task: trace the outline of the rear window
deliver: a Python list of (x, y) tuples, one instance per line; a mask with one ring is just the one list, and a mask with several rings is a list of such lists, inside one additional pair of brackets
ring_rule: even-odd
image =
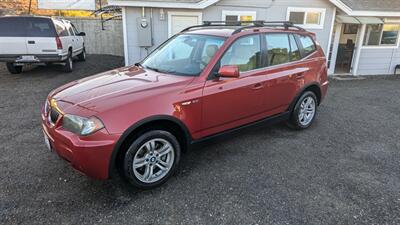
[(2, 17), (4, 18), (0, 18), (0, 36), (3, 37), (25, 37), (26, 35), (26, 24), (24, 18), (14, 17)]
[(305, 55), (309, 55), (310, 54), (316, 50), (316, 46), (315, 46), (314, 42), (310, 36), (302, 35), (298, 35), (299, 39), (304, 51)]
[(55, 33), (54, 26), (51, 20), (46, 18), (37, 18), (31, 17), (33, 18), (21, 17), (4, 17), (0, 19), (0, 36), (5, 37), (55, 37)]
[(42, 18), (28, 18), (26, 19), (27, 27), (27, 36), (30, 37), (54, 37), (56, 36), (53, 23), (50, 19)]

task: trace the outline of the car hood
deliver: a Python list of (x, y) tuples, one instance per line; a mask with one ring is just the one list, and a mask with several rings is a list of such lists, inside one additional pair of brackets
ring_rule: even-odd
[(56, 100), (58, 106), (64, 113), (81, 112), (81, 114), (95, 114), (111, 107), (129, 102), (135, 101), (139, 98), (147, 98), (167, 92), (180, 90), (194, 79), (194, 77), (179, 76), (164, 74), (134, 66), (130, 67), (126, 67), (113, 70), (89, 77), (71, 82), (54, 90), (50, 95), (51, 98)]

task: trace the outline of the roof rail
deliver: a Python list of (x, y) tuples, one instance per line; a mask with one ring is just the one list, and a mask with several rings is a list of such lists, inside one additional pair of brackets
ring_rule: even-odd
[(258, 20), (254, 21), (203, 21), (203, 25), (196, 25), (188, 27), (181, 31), (181, 32), (185, 32), (194, 29), (198, 28), (217, 27), (218, 27), (240, 26), (231, 34), (241, 33), (240, 32), (246, 29), (261, 27), (272, 27), (274, 28), (283, 27), (284, 29), (295, 28), (299, 30), (304, 31), (304, 29), (298, 26), (295, 26), (292, 22), (286, 21), (267, 21)]

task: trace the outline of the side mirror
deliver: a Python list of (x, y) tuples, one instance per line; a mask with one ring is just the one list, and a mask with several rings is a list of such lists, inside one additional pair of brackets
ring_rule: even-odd
[(81, 32), (77, 35), (80, 36), (86, 36), (85, 32)]
[(225, 65), (220, 68), (218, 72), (219, 76), (223, 77), (238, 78), (240, 74), (239, 69), (239, 67), (235, 65)]

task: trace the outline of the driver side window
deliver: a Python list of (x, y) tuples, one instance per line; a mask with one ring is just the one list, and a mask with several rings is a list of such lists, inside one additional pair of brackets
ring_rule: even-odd
[(261, 50), (260, 39), (259, 35), (250, 35), (241, 38), (235, 41), (225, 53), (223, 57), (221, 58), (220, 62), (220, 66), (231, 65), (238, 65), (240, 72), (244, 72), (256, 69), (261, 68)]

